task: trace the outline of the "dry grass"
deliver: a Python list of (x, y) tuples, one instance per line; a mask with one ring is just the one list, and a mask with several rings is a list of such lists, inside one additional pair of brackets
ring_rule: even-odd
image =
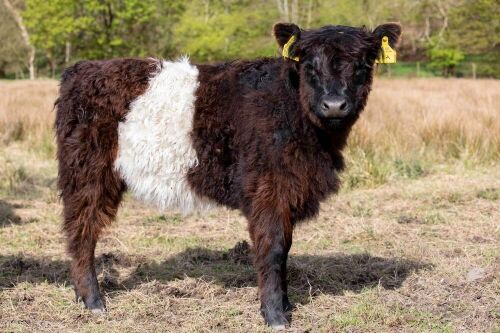
[[(349, 168), (344, 176), (347, 190), (326, 202), (319, 217), (296, 230), (290, 263), (291, 297), (297, 306), (293, 313), (291, 332), (495, 332), (499, 329), (500, 216), (499, 119), (499, 81), (437, 80), (378, 80), (367, 111), (353, 133), (348, 154)], [(0, 83), (0, 332), (62, 331), (99, 332), (103, 331), (266, 332), (259, 314), (254, 270), (249, 263), (245, 220), (236, 212), (223, 209), (183, 218), (174, 212), (163, 215), (128, 198), (121, 209), (118, 221), (104, 236), (97, 249), (99, 277), (109, 309), (108, 316), (96, 317), (75, 303), (68, 277), (68, 262), (60, 229), (60, 206), (54, 184), (56, 174), (51, 129), (56, 82)], [(15, 126), (22, 126), (21, 134), (16, 134)]]
[(12, 82), (4, 81), (0, 81), (0, 139), (4, 142), (19, 141), (26, 140), (33, 142), (44, 140), (48, 137), (52, 136), (52, 128), (54, 116), (53, 107), (57, 90), (57, 83), (54, 81), (45, 81), (41, 80), (32, 82), (26, 81), (16, 81)]
[[(414, 178), (432, 172), (438, 167), (444, 165), (456, 165), (470, 167), (496, 164), (500, 157), (500, 81), (493, 80), (437, 79), (402, 79), (388, 80), (378, 79), (376, 83), (367, 109), (353, 131), (346, 154), (349, 167), (344, 175), (346, 188), (380, 185), (393, 178)], [(53, 81), (39, 81), (35, 82), (0, 82), (0, 140), (5, 143), (27, 141), (29, 148), (40, 151), (49, 157), (54, 153), (52, 127), (54, 114), (52, 109), (57, 91), (57, 83)]]
[(500, 143), (500, 81), (490, 80), (458, 80), (436, 79), (404, 80), (378, 80), (367, 109), (357, 127), (351, 139), (351, 146), (395, 157), (413, 154), (418, 157), (433, 152), (438, 160), (444, 161), (450, 158), (472, 159), (480, 161), (498, 160)]
[(348, 168), (345, 177), (347, 187), (356, 187), (362, 185), (380, 185), (393, 178), (414, 178), (433, 172), (444, 165), (466, 167), (496, 164), (500, 157), (500, 81), (488, 80), (475, 81), (471, 80), (422, 79), (377, 80), (366, 111), (357, 124), (351, 136), (347, 152)]

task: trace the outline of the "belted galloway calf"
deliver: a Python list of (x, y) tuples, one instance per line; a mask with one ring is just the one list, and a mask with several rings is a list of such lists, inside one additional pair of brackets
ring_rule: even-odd
[(339, 173), (344, 167), (342, 152), (351, 128), (365, 106), (371, 87), (375, 60), (379, 55), (382, 37), (387, 37), (391, 46), (396, 43), (401, 32), (400, 25), (389, 23), (372, 30), (342, 26), (326, 26), (320, 29), (304, 30), (293, 24), (275, 24), (274, 35), (283, 52), (283, 57), (233, 61), (217, 64), (192, 65), (187, 58), (172, 62), (158, 59), (124, 59), (79, 62), (65, 71), (61, 81), (55, 126), (57, 135), (59, 170), (59, 186), (64, 207), (64, 228), (72, 261), (71, 276), (77, 295), (93, 312), (105, 311), (105, 305), (99, 291), (94, 264), (94, 251), (100, 234), (114, 219), (124, 192), (128, 190), (138, 198), (155, 205), (162, 210), (179, 208), (185, 213), (219, 204), (240, 210), (247, 219), (257, 273), (262, 315), (268, 325), (278, 329), (288, 324), (288, 313), (292, 308), (287, 296), (286, 264), (294, 228), (299, 222), (317, 216), (320, 202), (339, 189)]

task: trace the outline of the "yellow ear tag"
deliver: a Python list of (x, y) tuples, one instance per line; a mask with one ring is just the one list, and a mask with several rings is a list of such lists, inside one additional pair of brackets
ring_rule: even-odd
[(298, 62), (299, 61), (299, 57), (291, 57), (289, 53), (289, 51), (290, 47), (294, 44), (296, 40), (296, 36), (294, 35), (291, 36), (291, 37), (285, 45), (283, 46), (282, 55), (285, 58), (287, 58)]
[(385, 35), (382, 39), (381, 49), (378, 58), (376, 59), (376, 63), (389, 64), (396, 63), (396, 52), (389, 44), (387, 35), (386, 37)]

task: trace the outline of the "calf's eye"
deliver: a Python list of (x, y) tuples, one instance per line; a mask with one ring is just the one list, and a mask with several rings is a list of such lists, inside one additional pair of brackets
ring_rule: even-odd
[(321, 74), (317, 67), (315, 67), (313, 63), (306, 63), (305, 66), (305, 70), (308, 74), (316, 76), (319, 76)]

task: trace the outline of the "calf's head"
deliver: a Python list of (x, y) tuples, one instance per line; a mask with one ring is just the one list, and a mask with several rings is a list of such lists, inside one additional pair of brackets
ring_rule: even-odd
[(274, 35), (280, 47), (285, 49), (288, 57), (285, 61), (290, 64), (290, 69), (287, 73), (292, 84), (299, 92), (302, 106), (313, 123), (328, 130), (334, 130), (352, 125), (366, 104), (367, 99), (371, 86), (375, 61), (379, 54), (383, 37), (387, 36), (392, 47), (397, 41), (401, 33), (401, 27), (394, 23), (383, 24), (371, 31), (365, 28), (356, 28), (344, 26), (327, 26), (313, 30), (302, 30), (294, 24), (277, 23), (274, 27)]

